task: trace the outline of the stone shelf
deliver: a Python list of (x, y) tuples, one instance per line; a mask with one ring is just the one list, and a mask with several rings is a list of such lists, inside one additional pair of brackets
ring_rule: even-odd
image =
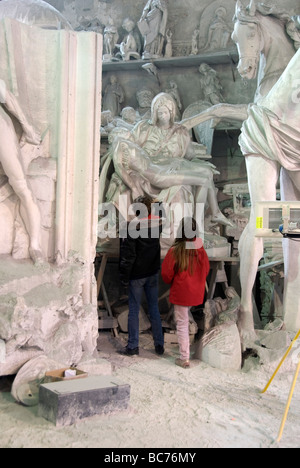
[(198, 66), (202, 63), (208, 63), (209, 65), (226, 64), (230, 64), (232, 63), (237, 64), (238, 60), (238, 53), (236, 48), (224, 51), (204, 53), (200, 55), (180, 57), (164, 58), (148, 60), (115, 61), (103, 62), (103, 72), (114, 71), (128, 71), (137, 70), (147, 63), (151, 62), (159, 69), (183, 67), (194, 67)]

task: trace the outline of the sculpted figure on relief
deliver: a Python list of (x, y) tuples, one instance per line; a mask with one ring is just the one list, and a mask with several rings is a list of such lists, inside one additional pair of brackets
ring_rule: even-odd
[[(42, 257), (40, 241), (41, 229), (41, 218), (39, 209), (27, 182), (21, 159), (21, 146), (23, 141), (36, 145), (42, 140), (28, 121), (16, 97), (8, 90), (4, 81), (0, 79), (0, 129), (1, 133), (0, 144), (0, 162), (11, 186), (18, 197), (20, 201), (20, 213), (30, 239), (29, 252), (31, 259), (35, 262), (41, 261)], [(23, 134), (20, 141), (16, 131), (12, 119), (9, 114), (16, 118), (21, 126)]]

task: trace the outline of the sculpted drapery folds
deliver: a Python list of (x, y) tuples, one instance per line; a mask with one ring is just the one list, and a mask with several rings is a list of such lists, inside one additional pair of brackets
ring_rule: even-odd
[(167, 4), (165, 0), (148, 0), (148, 1), (144, 9), (140, 20), (138, 24), (141, 33), (144, 38), (144, 51), (143, 58), (158, 57), (162, 55), (162, 50), (165, 38), (168, 15)]

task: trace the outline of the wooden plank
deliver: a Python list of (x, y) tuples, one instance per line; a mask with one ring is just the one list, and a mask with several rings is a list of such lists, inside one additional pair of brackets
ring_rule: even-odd
[[(105, 286), (103, 281), (102, 280), (101, 286), (101, 290), (102, 292), (105, 305), (106, 308), (110, 317), (113, 318), (113, 314), (111, 308), (108, 298)], [(115, 337), (118, 337), (118, 333), (117, 326), (115, 327), (111, 327), (113, 328), (113, 332)]]
[(103, 279), (107, 263), (108, 257), (108, 255), (107, 254), (103, 254), (102, 257), (99, 271), (97, 277), (97, 297), (98, 297), (100, 292), (101, 286)]
[(116, 318), (112, 317), (107, 317), (98, 320), (98, 329), (114, 329), (118, 327), (118, 322)]

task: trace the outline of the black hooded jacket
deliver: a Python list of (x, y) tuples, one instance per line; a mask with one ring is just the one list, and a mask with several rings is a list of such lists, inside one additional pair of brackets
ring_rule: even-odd
[(124, 286), (128, 286), (130, 280), (140, 279), (149, 277), (155, 274), (160, 270), (161, 262), (160, 236), (163, 228), (163, 218), (151, 215), (147, 218), (141, 219), (136, 219), (130, 223), (127, 223), (126, 236), (120, 239), (120, 278), (121, 282)]

